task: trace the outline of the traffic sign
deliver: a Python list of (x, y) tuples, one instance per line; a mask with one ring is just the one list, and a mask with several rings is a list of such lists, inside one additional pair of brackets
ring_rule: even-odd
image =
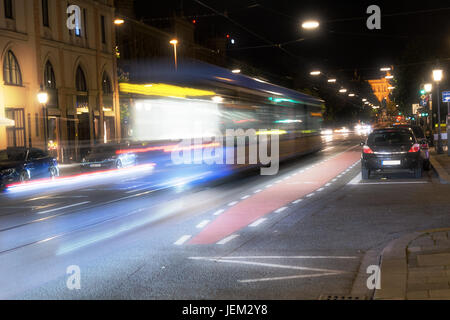
[(442, 91), (443, 102), (450, 102), (450, 91), (444, 91), (443, 93)]

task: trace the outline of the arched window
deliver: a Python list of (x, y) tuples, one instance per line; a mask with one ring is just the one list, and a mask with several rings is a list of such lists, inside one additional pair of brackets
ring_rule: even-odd
[(107, 73), (105, 72), (103, 72), (102, 81), (102, 88), (103, 94), (112, 94), (112, 88), (111, 81)]
[(49, 61), (47, 61), (44, 71), (44, 84), (46, 88), (55, 89), (56, 89), (56, 84), (55, 77), (52, 65)]
[(87, 90), (86, 79), (83, 71), (79, 65), (76, 72), (76, 87), (77, 91), (86, 92)]
[(19, 65), (15, 56), (12, 52), (13, 51), (9, 50), (6, 55), (4, 60), (3, 67), (3, 72), (4, 80), (5, 84), (14, 85), (22, 85), (22, 79)]

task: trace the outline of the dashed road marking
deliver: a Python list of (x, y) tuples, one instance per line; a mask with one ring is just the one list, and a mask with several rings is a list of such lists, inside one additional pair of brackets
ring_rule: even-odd
[(218, 242), (216, 243), (220, 245), (221, 245), (226, 243), (238, 237), (240, 235), (234, 234), (232, 235), (231, 235), (223, 239)]
[(261, 218), (257, 220), (256, 221), (249, 225), (249, 227), (255, 227), (262, 223), (266, 220), (268, 219), (265, 218)]
[(246, 195), (242, 197), (241, 196), (241, 200), (244, 200), (250, 197), (250, 195)]
[(282, 207), (274, 211), (275, 213), (279, 213), (287, 209), (287, 207)]
[(309, 193), (311, 194), (306, 195), (306, 197), (310, 197), (314, 195), (314, 193)]
[(238, 203), (238, 201), (235, 201), (228, 203), (228, 206), (233, 206)]
[(201, 228), (202, 228), (207, 225), (210, 221), (208, 220), (204, 220), (202, 221), (198, 224), (197, 224), (196, 228), (200, 229)]
[(192, 237), (191, 235), (184, 235), (178, 239), (174, 244), (175, 245), (182, 245), (184, 243)]
[(254, 192), (254, 193), (258, 193), (262, 191), (263, 190), (259, 189), (255, 191)]
[(316, 191), (320, 192), (324, 190), (323, 186), (322, 188), (317, 189)]
[(220, 209), (218, 210), (212, 214), (216, 216), (219, 215), (225, 211), (224, 209)]
[(291, 203), (296, 204), (300, 202), (304, 200), (302, 199), (298, 199), (296, 200)]

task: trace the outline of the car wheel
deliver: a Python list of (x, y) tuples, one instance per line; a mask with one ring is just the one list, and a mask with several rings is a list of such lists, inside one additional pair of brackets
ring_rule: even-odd
[(427, 160), (424, 162), (424, 166), (423, 166), (425, 171), (429, 171), (431, 169), (431, 165), (429, 160)]
[(50, 167), (49, 171), (50, 175), (50, 178), (54, 178), (58, 176), (58, 172), (56, 168), (54, 167)]
[(119, 169), (121, 169), (123, 166), (121, 161), (119, 160), (117, 160), (116, 164), (116, 168)]
[(418, 167), (414, 169), (414, 176), (417, 180), (418, 179), (422, 178), (422, 165), (419, 165)]
[(366, 168), (362, 168), (361, 170), (362, 178), (365, 179), (369, 179), (370, 177), (370, 170)]
[(27, 172), (28, 171), (22, 171), (20, 174), (19, 178), (20, 182), (24, 182), (29, 180), (30, 178)]

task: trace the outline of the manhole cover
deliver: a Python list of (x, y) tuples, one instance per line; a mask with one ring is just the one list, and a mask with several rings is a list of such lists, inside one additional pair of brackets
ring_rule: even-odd
[(366, 300), (366, 296), (352, 295), (333, 294), (322, 294), (321, 296), (320, 294), (319, 300)]

